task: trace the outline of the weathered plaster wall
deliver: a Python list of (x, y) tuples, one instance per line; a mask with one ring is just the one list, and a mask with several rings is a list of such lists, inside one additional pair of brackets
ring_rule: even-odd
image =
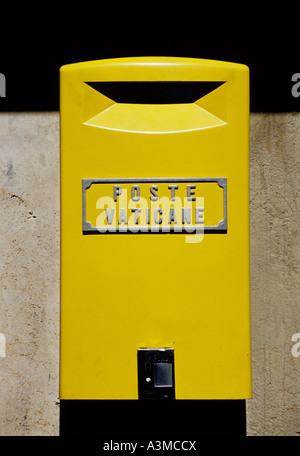
[(300, 359), (292, 356), (291, 350), (294, 343), (291, 339), (293, 334), (300, 332), (300, 176), (300, 113), (283, 113), (281, 114), (252, 114), (250, 125), (250, 195), (251, 279), (253, 398), (248, 404), (248, 434), (253, 435), (300, 435)]
[(54, 435), (58, 433), (58, 394), (59, 304), (59, 118), (57, 113), (7, 114), (3, 112), (0, 116), (0, 252), (0, 331), (6, 337), (6, 357), (0, 359), (0, 435)]
[[(6, 357), (0, 357), (0, 435), (58, 435), (59, 329), (59, 114), (51, 113), (0, 113), (0, 247), (0, 332), (6, 337)], [(300, 332), (299, 291), (300, 282), (299, 265), (300, 251), (299, 242), (300, 168), (300, 114), (252, 114), (250, 129), (251, 152), (250, 161), (252, 343), (253, 377), (253, 399), (247, 402), (248, 435), (298, 435), (300, 431), (299, 385), (300, 371), (300, 359), (292, 356), (292, 334)]]

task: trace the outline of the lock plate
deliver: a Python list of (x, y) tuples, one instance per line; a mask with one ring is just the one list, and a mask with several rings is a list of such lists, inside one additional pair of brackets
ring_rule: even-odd
[(142, 348), (138, 350), (138, 381), (139, 399), (175, 399), (174, 363), (174, 349), (170, 348)]

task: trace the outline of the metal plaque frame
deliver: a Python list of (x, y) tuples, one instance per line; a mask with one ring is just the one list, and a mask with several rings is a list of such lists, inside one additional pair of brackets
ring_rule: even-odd
[(227, 178), (221, 177), (217, 178), (213, 177), (211, 178), (120, 178), (94, 179), (90, 178), (82, 179), (82, 234), (89, 234), (155, 234), (169, 233), (180, 234), (186, 234), (190, 232), (190, 230), (199, 230), (199, 225), (189, 225), (189, 231), (185, 230), (184, 226), (179, 227), (170, 226), (172, 227), (148, 226), (141, 226), (137, 232), (133, 232), (129, 230), (124, 231), (118, 227), (112, 228), (104, 233), (99, 231), (98, 227), (93, 227), (86, 219), (86, 190), (90, 188), (92, 184), (103, 184), (112, 183), (117, 184), (160, 183), (207, 183), (216, 182), (223, 190), (223, 211), (224, 215), (222, 220), (217, 225), (209, 226), (203, 226), (204, 233), (227, 233), (227, 227), (228, 223), (227, 216)]

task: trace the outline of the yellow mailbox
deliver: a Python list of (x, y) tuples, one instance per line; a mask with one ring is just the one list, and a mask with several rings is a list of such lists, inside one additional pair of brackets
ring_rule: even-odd
[(134, 399), (155, 398), (178, 399), (246, 399), (251, 397), (249, 252), (248, 132), (249, 126), (249, 67), (233, 63), (189, 58), (142, 57), (101, 60), (67, 65), (61, 68), (61, 339), (60, 399)]

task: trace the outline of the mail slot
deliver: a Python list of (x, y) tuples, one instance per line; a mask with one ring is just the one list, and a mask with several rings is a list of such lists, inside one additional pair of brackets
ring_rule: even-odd
[(249, 257), (249, 181), (248, 177), (249, 81), (248, 67), (241, 64), (188, 58), (141, 57), (102, 60), (65, 65), (61, 69), (61, 325), (60, 398), (64, 400), (116, 400), (167, 399), (171, 400), (246, 399), (251, 396)]

